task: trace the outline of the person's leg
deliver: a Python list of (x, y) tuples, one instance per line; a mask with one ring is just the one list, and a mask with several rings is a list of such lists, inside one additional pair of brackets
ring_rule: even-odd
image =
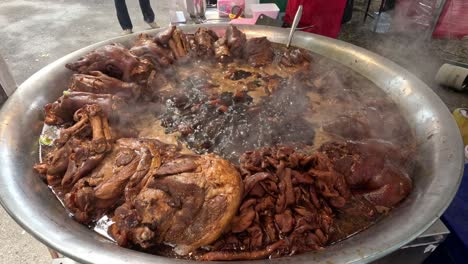
[(133, 28), (126, 4), (125, 0), (114, 0), (117, 13), (118, 20), (123, 30), (127, 30), (129, 29), (131, 30)]
[(145, 22), (149, 23), (153, 23), (155, 18), (155, 16), (150, 4), (150, 0), (139, 0), (140, 7), (143, 14), (144, 20)]

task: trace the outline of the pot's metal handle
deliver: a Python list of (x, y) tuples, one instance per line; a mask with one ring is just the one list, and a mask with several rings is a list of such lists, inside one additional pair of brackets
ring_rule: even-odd
[(303, 6), (301, 5), (299, 5), (298, 9), (295, 15), (291, 28), (286, 46), (288, 49), (290, 45), (295, 31), (299, 23), (302, 16), (303, 8)]

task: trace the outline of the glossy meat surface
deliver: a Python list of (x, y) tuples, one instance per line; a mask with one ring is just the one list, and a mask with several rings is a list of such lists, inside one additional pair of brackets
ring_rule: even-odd
[(71, 70), (81, 73), (89, 73), (93, 71), (100, 71), (110, 76), (118, 78), (128, 82), (141, 80), (147, 74), (150, 69), (150, 65), (144, 62), (133, 54), (131, 54), (129, 50), (120, 44), (111, 44), (98, 49), (86, 55), (86, 56), (75, 62), (66, 64), (66, 67)]
[(231, 220), (239, 205), (242, 189), (240, 177), (236, 169), (228, 162), (210, 154), (199, 156), (184, 156), (163, 164), (136, 197), (117, 208), (113, 219), (115, 223), (110, 229), (111, 233), (116, 239), (119, 244), (124, 245), (131, 243), (136, 244), (143, 248), (147, 248), (164, 243), (176, 245), (175, 252), (180, 255), (186, 255), (198, 248), (212, 243), (219, 237)]

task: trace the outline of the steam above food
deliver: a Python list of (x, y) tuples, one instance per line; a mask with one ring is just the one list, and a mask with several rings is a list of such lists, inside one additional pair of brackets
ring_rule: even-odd
[[(45, 129), (42, 137), (53, 137), (51, 146), (42, 145), (42, 161), (34, 166), (75, 220), (92, 228), (104, 225), (104, 230), (118, 245), (159, 255), (198, 260), (246, 260), (285, 256), (323, 249), (373, 224), (404, 200), (410, 194), (413, 184), (411, 178), (415, 149), (412, 133), (395, 104), (365, 79), (326, 59), (299, 48), (288, 49), (282, 45), (270, 42), (266, 37), (249, 38), (236, 27), (230, 26), (223, 32), (215, 32), (207, 28), (200, 28), (192, 35), (172, 26), (154, 35), (141, 34), (130, 48), (114, 43), (100, 48), (65, 66), (74, 72), (66, 92), (55, 101), (45, 106)], [(55, 128), (57, 136), (50, 136)]]

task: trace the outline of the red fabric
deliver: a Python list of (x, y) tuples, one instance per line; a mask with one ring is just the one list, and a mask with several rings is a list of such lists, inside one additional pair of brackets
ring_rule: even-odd
[(314, 33), (334, 38), (337, 38), (341, 27), (341, 23), (344, 10), (346, 4), (346, 0), (289, 0), (286, 9), (286, 15), (283, 21), (291, 25), (299, 5), (303, 5), (303, 12), (301, 20), (298, 27), (304, 27), (314, 25), (314, 28), (306, 29), (305, 31)]
[(448, 38), (452, 37), (459, 38), (463, 38), (464, 36), (468, 36), (468, 1), (464, 0), (447, 0), (443, 11), (442, 12), (433, 34), (434, 37), (444, 37)]

